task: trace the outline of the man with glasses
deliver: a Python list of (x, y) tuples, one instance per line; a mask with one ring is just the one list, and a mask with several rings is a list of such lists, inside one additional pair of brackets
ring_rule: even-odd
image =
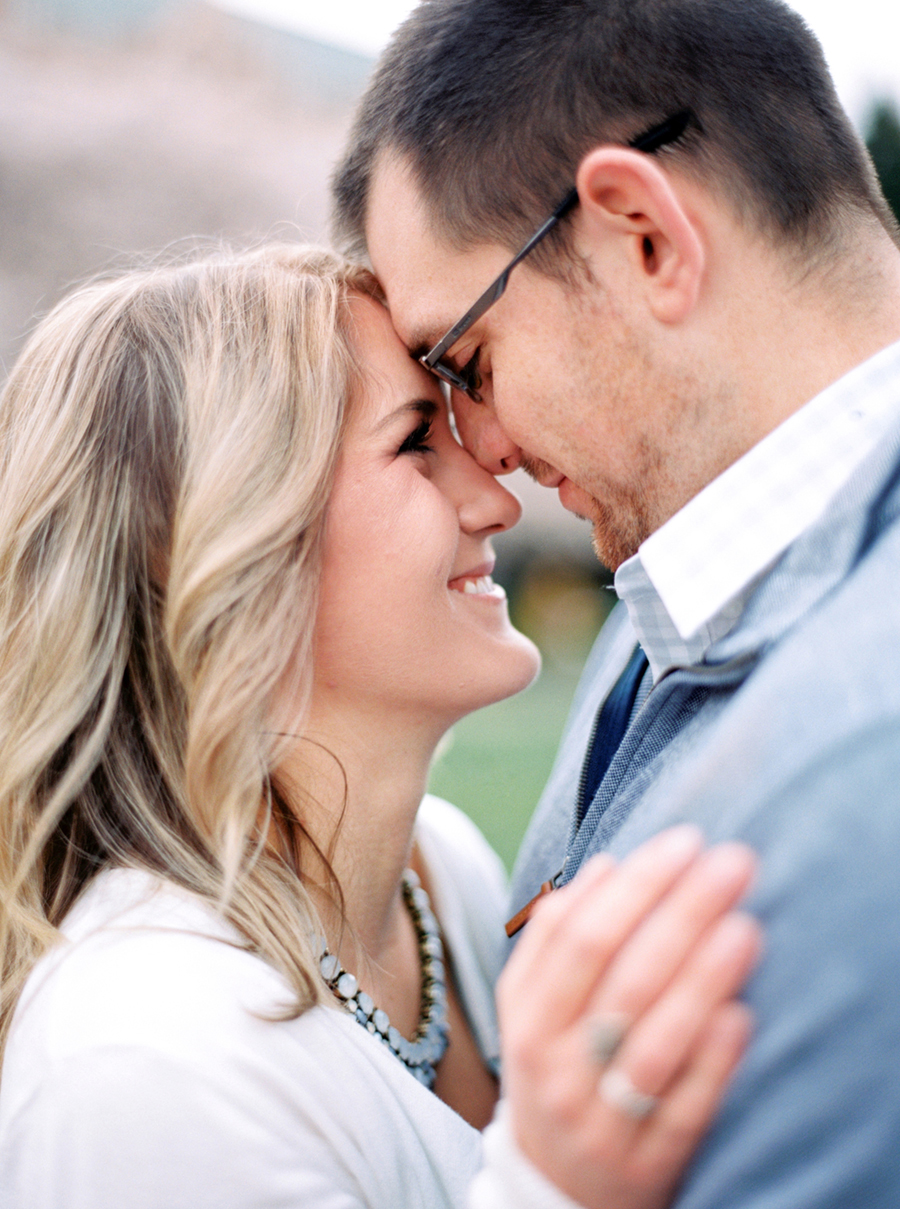
[[(699, 822), (710, 839), (744, 838), (759, 850), (763, 869), (751, 904), (767, 925), (767, 956), (748, 994), (759, 1028), (729, 1102), (676, 1200), (683, 1209), (895, 1209), (900, 1203), (900, 877), (900, 522), (900, 254), (897, 231), (865, 151), (837, 100), (818, 44), (798, 16), (777, 0), (426, 0), (396, 35), (374, 76), (335, 182), (336, 233), (347, 248), (370, 256), (399, 335), (424, 366), (448, 383), (461, 439), (482, 465), (500, 475), (522, 466), (592, 525), (594, 545), (622, 598), (589, 660), (556, 764), (516, 865), (513, 905), (569, 880), (592, 852), (623, 853), (673, 820)], [(547, 1122), (511, 1122), (525, 1154), (565, 1185)], [(639, 1125), (661, 1088), (624, 1088), (621, 1109)], [(607, 1056), (627, 1033), (627, 1020), (585, 1045), (585, 1061)], [(538, 1037), (530, 1039), (537, 1068), (543, 1059)]]

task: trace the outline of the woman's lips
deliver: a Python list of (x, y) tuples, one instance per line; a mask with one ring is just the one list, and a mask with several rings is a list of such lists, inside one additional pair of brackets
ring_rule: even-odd
[(467, 575), (458, 577), (450, 581), (448, 586), (451, 590), (468, 595), (474, 595), (499, 599), (505, 599), (506, 595), (501, 585), (495, 583), (489, 573), (480, 575)]

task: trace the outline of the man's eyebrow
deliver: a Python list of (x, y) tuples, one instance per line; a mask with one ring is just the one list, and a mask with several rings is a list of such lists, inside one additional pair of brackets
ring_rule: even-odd
[(434, 401), (426, 399), (414, 399), (403, 404), (380, 419), (373, 428), (373, 433), (379, 433), (396, 422), (398, 418), (411, 413), (419, 415), (424, 419), (431, 420), (435, 417), (439, 410), (438, 406)]
[(433, 324), (418, 324), (412, 328), (410, 338), (405, 342), (410, 352), (410, 356), (417, 360), (431, 350), (453, 325), (451, 320), (445, 326), (438, 328)]
[(450, 329), (444, 328), (435, 336), (435, 329), (432, 324), (427, 327), (424, 323), (413, 328), (407, 346), (410, 352), (410, 356), (417, 360), (430, 351), (442, 336), (445, 331)]
[[(430, 329), (421, 328), (415, 329), (407, 345), (411, 357), (418, 361), (432, 350), (451, 330), (453, 326), (453, 320), (439, 329), (429, 328)], [(460, 334), (444, 355), (444, 358), (454, 359), (450, 350), (475, 326), (474, 322), (467, 326), (465, 331)]]

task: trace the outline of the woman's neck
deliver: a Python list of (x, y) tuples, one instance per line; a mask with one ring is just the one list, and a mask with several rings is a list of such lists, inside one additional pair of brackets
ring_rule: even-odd
[[(439, 734), (430, 734), (417, 727), (390, 728), (383, 717), (367, 725), (366, 718), (328, 715), (322, 710), (314, 713), (301, 740), (280, 771), (287, 796), (321, 851), (326, 854), (342, 891), (343, 918), (326, 893), (315, 896), (329, 945), (363, 982), (363, 965), (387, 969), (399, 950), (408, 951), (411, 928), (400, 891), (401, 875), (410, 862), (415, 817), (427, 783), (428, 771)], [(312, 883), (324, 883), (324, 869), (306, 871)]]
[[(417, 721), (404, 720), (393, 729), (383, 714), (367, 726), (364, 719), (338, 714), (339, 723), (317, 712), (283, 771), (288, 797), (323, 853), (328, 856), (343, 893), (343, 916), (326, 892), (315, 895), (329, 948), (406, 1038), (413, 1038), (419, 1023), (422, 999), (422, 970), (417, 935), (401, 894), (403, 869), (413, 863), (427, 888), (428, 875), (413, 851), (413, 829), (436, 744), (446, 728), (427, 730)], [(493, 1111), (497, 1094), (496, 1082), (485, 1069), (451, 978), (447, 989), (451, 1044), (439, 1067), (435, 1092), (477, 1128), (485, 1127)], [(326, 885), (324, 866), (310, 874), (311, 880)]]

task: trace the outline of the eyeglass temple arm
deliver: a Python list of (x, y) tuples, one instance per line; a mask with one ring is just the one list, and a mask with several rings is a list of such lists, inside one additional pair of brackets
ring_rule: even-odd
[[(534, 248), (549, 232), (553, 227), (575, 207), (579, 199), (577, 187), (573, 186), (566, 194), (553, 212), (522, 248), (501, 274), (488, 287), (472, 306), (429, 353), (420, 359), (422, 363), (431, 368), (456, 341), (466, 331), (503, 295), (507, 286), (510, 273)], [(683, 110), (630, 141), (627, 145), (632, 149), (651, 152), (678, 139), (684, 132), (693, 116), (691, 110)]]
[(422, 361), (432, 366), (455, 342), (471, 326), (503, 295), (507, 286), (510, 273), (533, 249), (558, 222), (577, 204), (578, 198), (577, 188), (573, 187), (550, 216), (527, 242), (499, 276), (488, 287), (472, 306)]

